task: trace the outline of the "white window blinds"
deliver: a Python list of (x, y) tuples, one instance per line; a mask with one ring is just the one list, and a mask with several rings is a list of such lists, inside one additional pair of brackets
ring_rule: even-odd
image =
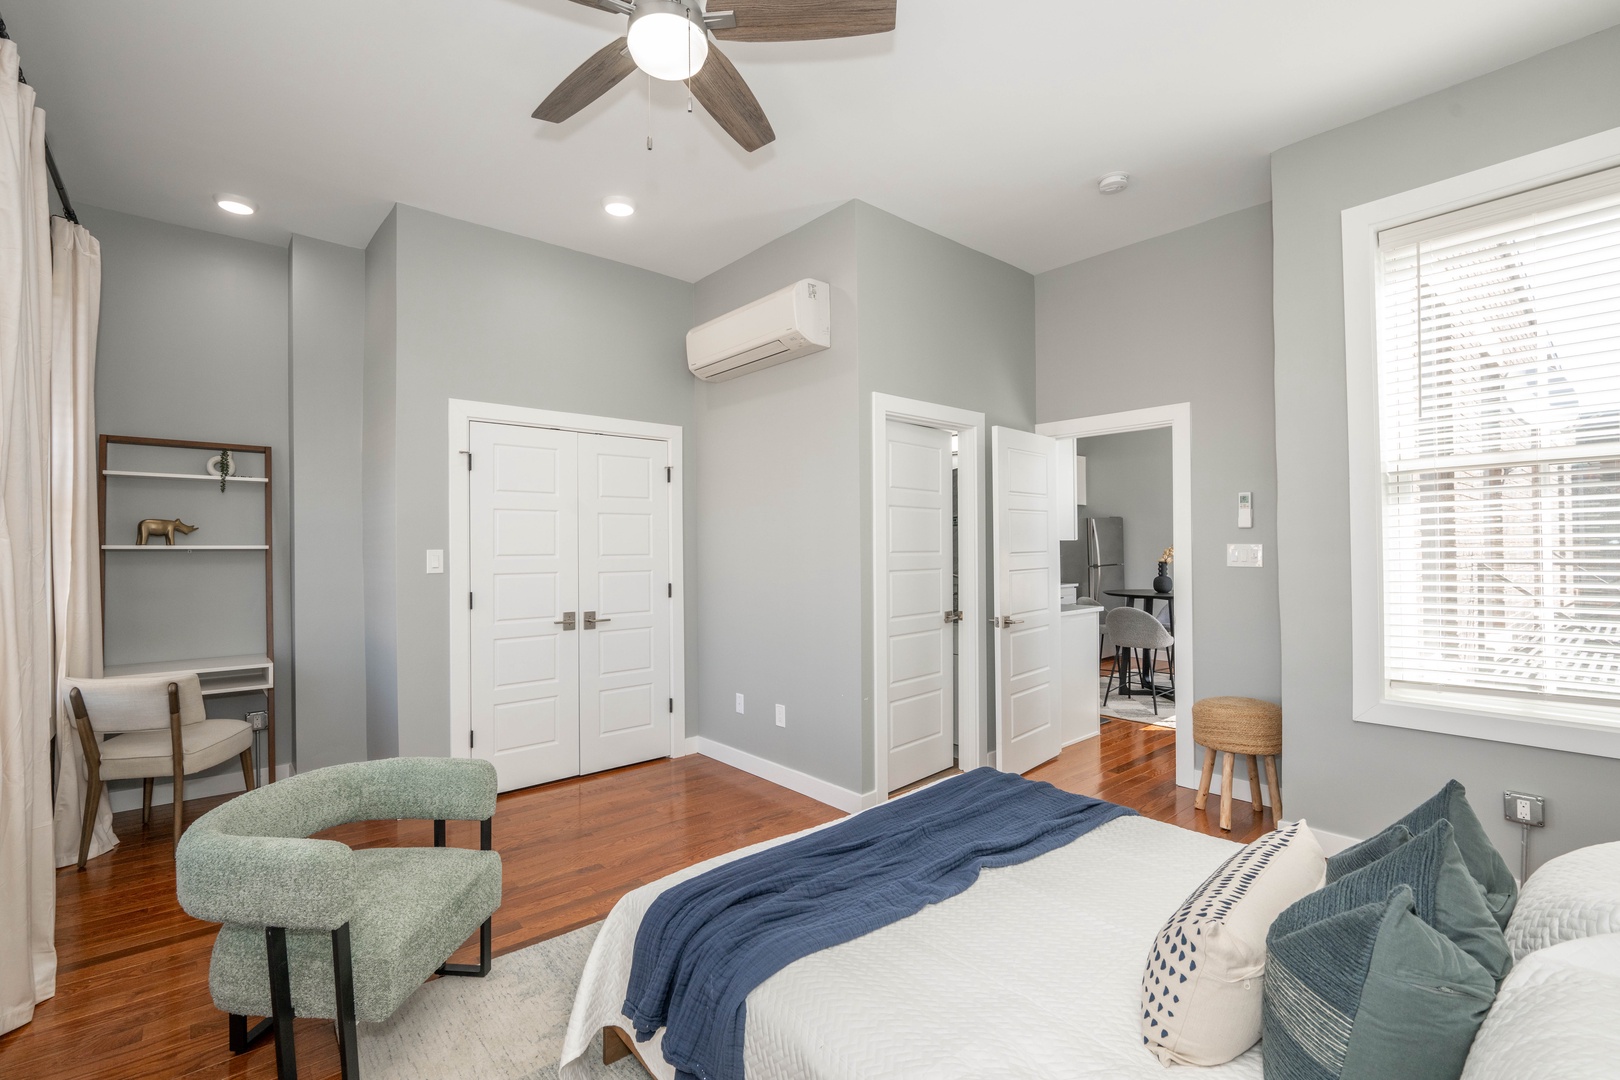
[(1382, 599), (1384, 677), (1391, 695), (1476, 694), (1605, 714), (1620, 703), (1620, 170), (1616, 168), (1392, 229), (1379, 234), (1378, 346), (1383, 548)]

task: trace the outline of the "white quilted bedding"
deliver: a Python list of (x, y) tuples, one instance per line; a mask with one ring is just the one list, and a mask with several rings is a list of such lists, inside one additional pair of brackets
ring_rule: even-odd
[[(1139, 817), (1112, 820), (1066, 846), (1022, 865), (982, 872), (978, 882), (960, 895), (852, 942), (797, 961), (760, 986), (748, 997), (745, 1058), (748, 1080), (869, 1080), (892, 1077), (1104, 1078), (1165, 1080), (1166, 1070), (1143, 1046), (1139, 1023), (1140, 985), (1151, 939), (1172, 912), (1238, 845)], [(564, 1044), (560, 1077), (567, 1080), (598, 1030), (607, 1025), (629, 1026), (621, 1015), (638, 923), (655, 896), (678, 881), (788, 837), (699, 864), (625, 895), (609, 914), (587, 963)], [(1230, 1063), (1197, 1070), (1207, 1080), (1258, 1080), (1262, 1071), (1258, 1047)], [(656, 1039), (637, 1048), (661, 1080), (674, 1080)]]

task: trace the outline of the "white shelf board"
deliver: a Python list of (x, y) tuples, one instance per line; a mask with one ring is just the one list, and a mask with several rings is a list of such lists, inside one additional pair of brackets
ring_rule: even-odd
[(133, 544), (122, 545), (109, 544), (101, 546), (103, 551), (118, 550), (140, 551), (149, 550), (184, 551), (248, 550), (261, 551), (268, 550), (268, 545), (184, 545), (150, 544), (145, 545)]
[[(105, 476), (139, 477), (184, 480), (204, 480), (218, 482), (220, 478), (217, 474), (205, 474), (118, 470), (107, 469), (102, 471)], [(224, 478), (230, 482), (268, 483), (267, 477), (231, 476)]]
[(270, 658), (260, 653), (216, 657), (198, 658), (186, 658), (133, 664), (109, 665), (104, 668), (104, 677), (113, 677), (190, 672), (200, 674), (255, 669), (268, 669), (273, 666)]

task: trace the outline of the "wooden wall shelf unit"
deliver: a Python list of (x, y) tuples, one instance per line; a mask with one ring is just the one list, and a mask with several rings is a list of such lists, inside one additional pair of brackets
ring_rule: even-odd
[[(276, 720), (274, 666), (274, 587), (271, 446), (106, 435), (100, 435), (98, 449), (98, 518), (101, 550), (100, 563), (104, 637), (108, 551), (179, 552), (262, 551), (265, 613), (263, 653), (208, 657), (187, 657), (104, 666), (105, 677), (197, 673), (204, 696), (259, 692), (264, 694), (267, 714), (266, 780), (276, 779)], [(218, 484), (219, 476), (202, 473), (108, 469), (108, 452), (111, 445), (139, 446), (204, 451), (221, 451), (262, 456), (264, 477), (227, 476), (226, 484), (260, 484), (263, 488), (263, 544), (165, 544), (159, 536), (146, 545), (107, 543), (107, 482), (124, 478), (167, 481), (207, 481)]]

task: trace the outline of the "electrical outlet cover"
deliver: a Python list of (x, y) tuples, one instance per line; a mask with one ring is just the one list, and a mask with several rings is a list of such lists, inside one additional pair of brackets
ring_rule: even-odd
[(745, 709), (744, 704), (744, 695), (738, 692), (735, 696), (735, 711), (739, 714), (744, 714)]
[(785, 705), (780, 704), (776, 704), (775, 709), (775, 718), (776, 726), (786, 728), (786, 718)]

